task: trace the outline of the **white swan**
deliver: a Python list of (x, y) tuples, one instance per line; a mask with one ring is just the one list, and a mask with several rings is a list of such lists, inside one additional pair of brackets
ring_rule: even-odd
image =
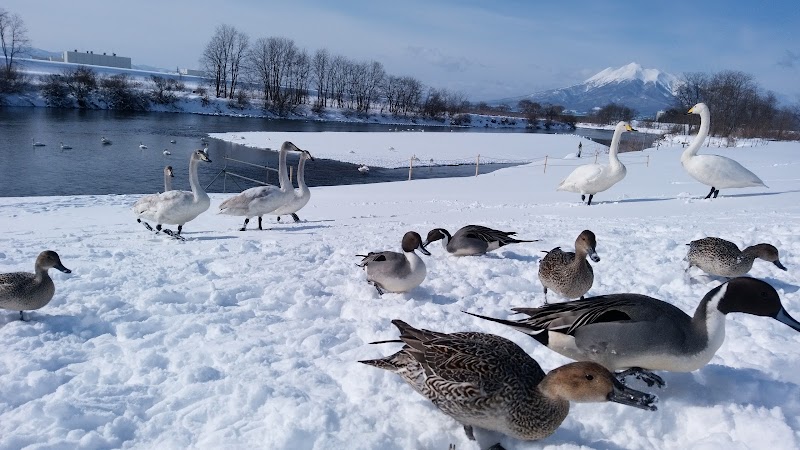
[(357, 168), (358, 171), (363, 174), (369, 173), (370, 169), (367, 165), (363, 165)]
[(763, 186), (767, 187), (760, 178), (737, 162), (729, 158), (716, 155), (696, 155), (708, 134), (710, 126), (710, 113), (708, 107), (703, 103), (699, 103), (689, 109), (688, 114), (699, 114), (701, 118), (700, 128), (697, 135), (691, 143), (684, 151), (681, 156), (681, 162), (685, 170), (696, 180), (711, 187), (709, 194), (705, 198), (712, 197), (716, 198), (721, 188), (737, 188)]
[(298, 189), (294, 191), (294, 198), (287, 204), (278, 208), (269, 214), (278, 215), (277, 220), (280, 221), (280, 215), (290, 214), (295, 222), (299, 222), (299, 218), (296, 213), (306, 205), (310, 199), (311, 194), (309, 189), (305, 183), (304, 176), (305, 164), (306, 160), (313, 160), (313, 158), (308, 151), (303, 150), (299, 161), (297, 174)]
[[(210, 204), (209, 197), (202, 187), (198, 179), (197, 168), (200, 161), (211, 162), (207, 154), (201, 150), (197, 150), (190, 156), (189, 173), (189, 180), (192, 192), (172, 190), (159, 194), (153, 194), (143, 197), (135, 203), (133, 209), (137, 217), (137, 222), (143, 223), (146, 228), (152, 230), (151, 226), (142, 219), (157, 222), (156, 231), (162, 231), (171, 236), (182, 239), (180, 235), (184, 224), (194, 219), (209, 208)], [(162, 224), (178, 224), (177, 234), (168, 229), (162, 229)]]
[(148, 147), (141, 142), (140, 141), (139, 148), (142, 149), (147, 149)]
[(557, 190), (581, 193), (581, 199), (585, 201), (585, 195), (589, 194), (587, 205), (590, 205), (594, 194), (607, 190), (620, 181), (626, 176), (626, 168), (620, 161), (617, 156), (621, 134), (626, 131), (635, 131), (627, 122), (621, 121), (617, 125), (611, 142), (608, 165), (594, 164), (582, 165), (574, 169), (572, 173), (561, 182)]
[(171, 165), (169, 165), (164, 168), (164, 192), (171, 191), (172, 189), (172, 179), (174, 175), (173, 169)]
[(111, 145), (112, 143), (112, 141), (104, 137), (101, 137), (101, 144), (104, 145)]
[(280, 188), (272, 185), (250, 188), (226, 200), (220, 204), (220, 214), (239, 216), (245, 216), (244, 224), (240, 231), (245, 231), (251, 217), (258, 216), (258, 229), (262, 231), (262, 215), (270, 213), (292, 201), (294, 197), (294, 189), (289, 179), (286, 166), (286, 156), (289, 151), (303, 152), (291, 142), (287, 141), (282, 144), (279, 154), (279, 178)]
[(46, 146), (46, 144), (39, 142), (34, 139), (32, 139), (32, 146), (37, 147), (39, 147)]
[(165, 149), (163, 152), (163, 155), (167, 156), (171, 155), (171, 152), (169, 150)]
[(72, 149), (72, 147), (68, 145), (66, 145), (62, 142), (60, 142), (60, 148), (63, 150)]

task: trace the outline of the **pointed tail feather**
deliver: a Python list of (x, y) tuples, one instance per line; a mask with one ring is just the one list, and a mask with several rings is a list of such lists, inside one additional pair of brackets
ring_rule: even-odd
[(461, 311), (467, 314), (483, 319), (505, 325), (532, 337), (542, 344), (546, 346), (548, 345), (549, 337), (546, 329), (542, 328), (537, 328), (522, 322), (500, 319), (468, 312), (466, 311)]

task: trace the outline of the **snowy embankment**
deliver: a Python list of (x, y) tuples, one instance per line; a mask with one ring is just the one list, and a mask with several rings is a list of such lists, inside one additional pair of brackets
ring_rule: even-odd
[[(743, 246), (765, 241), (777, 245), (788, 273), (758, 260), (750, 273), (773, 284), (790, 314), (800, 318), (800, 208), (799, 143), (772, 143), (760, 147), (711, 150), (738, 160), (763, 178), (769, 188), (723, 190), (716, 200), (701, 200), (708, 190), (681, 171), (678, 145), (620, 157), (628, 166), (628, 178), (595, 198), (595, 206), (580, 205), (578, 194), (555, 192), (555, 186), (580, 160), (551, 160), (574, 150), (576, 137), (525, 134), (534, 158), (552, 155), (547, 171), (538, 163), (505, 169), (476, 177), (314, 188), (300, 224), (283, 223), (265, 231), (237, 232), (241, 219), (212, 213), (227, 195), (212, 195), (211, 210), (185, 226), (186, 243), (151, 234), (135, 221), (130, 207), (139, 196), (0, 198), (0, 271), (30, 270), (40, 250), (55, 249), (72, 274), (51, 271), (57, 288), (52, 304), (30, 314), (31, 322), (19, 322), (14, 312), (0, 312), (0, 448), (95, 448), (446, 449), (451, 442), (460, 450), (485, 448), (499, 440), (508, 449), (559, 448), (750, 448), (793, 449), (800, 443), (800, 334), (771, 319), (732, 314), (728, 319), (726, 341), (709, 365), (693, 373), (661, 373), (668, 384), (659, 394), (659, 411), (649, 412), (614, 404), (577, 404), (555, 435), (535, 444), (476, 430), (478, 443), (468, 442), (462, 428), (392, 374), (355, 362), (396, 352), (398, 344), (368, 345), (397, 335), (389, 320), (399, 318), (416, 326), (449, 332), (468, 330), (496, 333), (517, 342), (548, 371), (569, 361), (518, 332), (462, 314), (462, 309), (504, 318), (513, 306), (537, 306), (543, 299), (536, 273), (541, 250), (571, 246), (580, 231), (587, 228), (597, 233), (600, 262), (595, 264), (595, 283), (589, 295), (633, 291), (666, 300), (691, 313), (703, 295), (720, 281), (693, 272), (693, 280), (684, 277), (686, 242), (705, 236), (720, 236)], [(426, 281), (411, 293), (378, 295), (355, 265), (357, 253), (397, 248), (404, 231), (444, 227), (452, 231), (469, 222), (518, 232), (520, 238), (541, 241), (510, 246), (484, 257), (452, 258), (434, 243)], [(361, 134), (308, 133), (290, 139), (321, 158), (327, 149), (359, 149)], [(421, 133), (428, 145), (447, 154), (462, 154), (455, 133)], [(518, 135), (498, 134), (487, 156), (508, 157)]]

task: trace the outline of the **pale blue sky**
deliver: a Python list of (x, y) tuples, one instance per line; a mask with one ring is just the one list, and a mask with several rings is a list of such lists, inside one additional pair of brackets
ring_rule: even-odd
[(617, 67), (633, 62), (677, 75), (686, 72), (715, 72), (728, 69), (749, 72), (763, 88), (773, 90), (791, 103), (800, 101), (800, 9), (795, 0), (761, 4), (715, 0), (658, 3), (597, 1), (564, 2), (448, 0), (406, 0), (398, 3), (375, 0), (296, 0), (284, 2), (251, 0), (212, 1), (206, 0), (140, 0), (133, 2), (98, 0), (48, 1), (25, 0), (3, 0), (3, 9), (20, 14), (28, 27), (33, 46), (52, 51), (71, 49), (111, 52), (131, 57), (134, 63), (162, 67), (196, 67), (200, 54), (219, 23), (227, 23), (255, 37), (286, 36), (311, 53), (320, 47), (356, 60), (379, 60), (392, 75), (412, 75), (428, 85), (463, 91), (473, 100), (496, 99), (576, 84), (607, 67)]

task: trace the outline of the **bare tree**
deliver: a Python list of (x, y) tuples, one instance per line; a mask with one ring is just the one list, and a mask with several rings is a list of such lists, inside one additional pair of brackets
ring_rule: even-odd
[(206, 46), (200, 60), (201, 67), (212, 77), (216, 97), (229, 98), (234, 98), (236, 86), (239, 79), (239, 73), (249, 45), (249, 37), (244, 33), (239, 31), (231, 25), (223, 24), (217, 27), (213, 36)]
[(331, 63), (331, 56), (327, 49), (316, 50), (311, 62), (311, 74), (317, 94), (316, 100), (314, 105), (315, 109), (320, 110), (327, 106), (327, 101), (329, 85), (329, 67)]
[(27, 30), (23, 21), (19, 15), (10, 13), (4, 9), (0, 8), (0, 46), (2, 50), (4, 58), (4, 62), (2, 74), (0, 74), (0, 91), (13, 91), (18, 87), (20, 79), (19, 73), (15, 68), (15, 63), (14, 58), (20, 56), (28, 51), (29, 41), (27, 35)]
[(235, 98), (235, 92), (241, 68), (249, 46), (249, 36), (243, 32), (233, 29), (230, 35), (228, 55), (229, 62), (228, 67), (230, 83), (230, 88), (228, 94), (228, 98)]
[(200, 63), (202, 68), (211, 78), (211, 83), (217, 98), (222, 97), (224, 88), (227, 84), (227, 62), (225, 58), (224, 44), (222, 40), (222, 32), (219, 27), (214, 35), (207, 44), (201, 56)]
[(683, 74), (679, 82), (676, 95), (681, 108), (684, 112), (696, 104), (702, 101), (704, 94), (708, 87), (709, 82), (709, 78), (707, 74), (698, 72), (692, 72)]

